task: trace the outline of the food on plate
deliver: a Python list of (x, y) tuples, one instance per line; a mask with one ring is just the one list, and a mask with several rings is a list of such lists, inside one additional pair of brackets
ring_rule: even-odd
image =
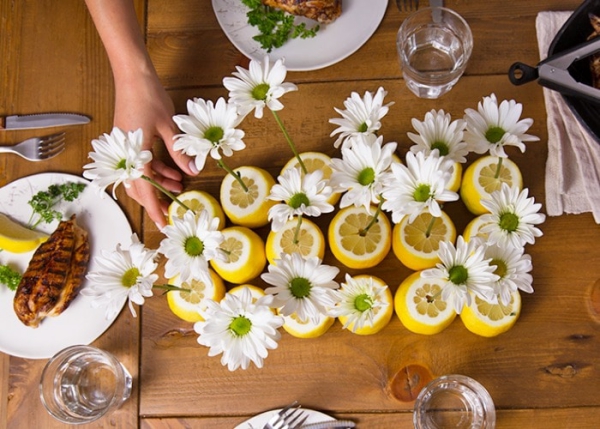
[[(592, 74), (592, 83), (594, 87), (600, 89), (600, 53), (594, 53), (590, 58), (590, 67)], [(589, 19), (590, 17), (590, 22), (594, 30), (592, 34), (587, 38), (590, 40), (596, 37), (600, 36), (600, 17), (590, 12)]]
[(22, 253), (29, 252), (35, 249), (48, 238), (47, 234), (30, 229), (14, 221), (4, 214), (0, 213), (0, 249), (2, 249), (12, 253)]
[(281, 9), (293, 15), (302, 16), (315, 20), (321, 23), (330, 23), (336, 20), (340, 15), (342, 11), (342, 0), (262, 0), (262, 3), (271, 7)]
[(77, 295), (81, 287), (87, 268), (90, 256), (90, 247), (87, 232), (76, 224), (76, 218), (74, 214), (68, 221), (61, 221), (56, 229), (50, 236), (47, 241), (41, 244), (35, 252), (17, 288), (13, 303), (15, 313), (21, 322), (35, 329), (46, 316), (57, 316), (65, 310)]

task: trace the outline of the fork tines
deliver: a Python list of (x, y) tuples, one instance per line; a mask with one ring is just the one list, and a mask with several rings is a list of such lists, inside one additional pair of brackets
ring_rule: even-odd
[(418, 9), (419, 5), (419, 0), (396, 0), (396, 3), (399, 10), (408, 12), (409, 11), (414, 11)]
[(57, 155), (62, 152), (65, 148), (65, 133), (63, 132), (61, 133), (53, 134), (40, 139), (38, 146), (38, 152), (40, 159), (47, 159)]

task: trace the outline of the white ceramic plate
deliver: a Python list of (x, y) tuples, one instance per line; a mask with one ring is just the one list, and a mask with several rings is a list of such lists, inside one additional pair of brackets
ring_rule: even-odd
[[(336, 63), (348, 57), (360, 48), (372, 35), (380, 24), (387, 7), (388, 0), (343, 0), (342, 12), (339, 18), (329, 25), (322, 24), (315, 38), (289, 40), (280, 48), (274, 49), (269, 53), (269, 57), (274, 60), (285, 58), (286, 68), (291, 71), (304, 71), (320, 69)], [(257, 33), (257, 29), (247, 23), (246, 15), (248, 8), (242, 4), (240, 0), (212, 0), (212, 5), (219, 23), (224, 32), (235, 47), (247, 57), (254, 60), (262, 60), (267, 53), (253, 38)], [(297, 22), (306, 22), (309, 27), (315, 26), (316, 21), (296, 17)]]
[[(43, 173), (19, 179), (0, 189), (0, 212), (23, 224), (28, 223), (32, 210), (28, 203), (31, 197), (39, 191), (46, 190), (50, 184), (59, 184), (69, 182), (79, 182), (89, 184), (75, 202), (59, 204), (58, 208), (68, 218), (73, 214), (77, 214), (77, 223), (89, 232), (91, 255), (88, 271), (95, 269), (94, 257), (99, 256), (102, 250), (113, 250), (119, 242), (128, 245), (131, 241), (132, 230), (123, 212), (114, 200), (105, 194), (100, 195), (86, 180), (78, 176), (59, 173)], [(56, 317), (49, 317), (43, 320), (38, 328), (26, 327), (15, 315), (13, 307), (14, 292), (0, 284), (0, 351), (14, 356), (37, 359), (49, 358), (65, 347), (78, 344), (89, 344), (101, 335), (114, 321), (105, 319), (105, 309), (95, 309), (90, 306), (91, 298), (80, 294), (63, 313)], [(15, 254), (3, 251), (0, 254), (0, 263), (10, 265), (21, 272), (25, 270), (34, 252)], [(40, 224), (38, 229), (47, 233), (54, 231), (58, 224), (58, 220), (50, 224)]]
[[(277, 409), (262, 413), (238, 425), (233, 429), (262, 429), (267, 422), (277, 413), (282, 409)], [(302, 408), (303, 411), (308, 414), (308, 417), (304, 424), (316, 423), (320, 422), (329, 421), (335, 421), (334, 418), (326, 414), (313, 410)]]

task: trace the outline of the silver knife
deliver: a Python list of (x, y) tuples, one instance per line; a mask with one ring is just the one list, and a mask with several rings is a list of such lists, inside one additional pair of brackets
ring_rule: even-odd
[(12, 130), (35, 129), (50, 127), (74, 125), (83, 125), (90, 122), (90, 118), (81, 114), (67, 113), (42, 113), (44, 114), (20, 115), (12, 115), (5, 118), (0, 118), (0, 129)]
[(337, 420), (335, 421), (326, 421), (315, 423), (311, 423), (301, 426), (301, 429), (348, 429), (355, 428), (355, 423), (351, 421), (347, 420)]

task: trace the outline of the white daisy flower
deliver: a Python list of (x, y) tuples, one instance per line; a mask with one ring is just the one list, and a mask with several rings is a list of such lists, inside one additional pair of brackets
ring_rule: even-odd
[(335, 306), (328, 312), (331, 317), (347, 316), (347, 320), (343, 327), (345, 329), (352, 325), (353, 333), (365, 326), (373, 326), (375, 315), (380, 311), (384, 311), (389, 304), (382, 299), (386, 292), (387, 286), (381, 286), (373, 281), (373, 277), (369, 277), (354, 278), (346, 273), (345, 283), (341, 283), (341, 288), (335, 291), (336, 301)]
[(216, 103), (198, 98), (194, 98), (187, 101), (188, 115), (177, 115), (172, 118), (184, 133), (175, 136), (174, 150), (180, 150), (187, 155), (195, 157), (195, 165), (200, 172), (204, 167), (208, 153), (214, 160), (221, 160), (221, 153), (226, 156), (232, 156), (233, 152), (245, 149), (245, 144), (242, 140), (245, 135), (243, 131), (235, 128), (243, 120), (243, 116), (239, 115), (236, 106), (226, 102), (224, 98), (219, 98)]
[(447, 184), (450, 178), (450, 169), (453, 165), (452, 161), (433, 152), (426, 156), (422, 151), (415, 154), (408, 152), (406, 156), (406, 165), (398, 163), (392, 163), (391, 168), (392, 175), (390, 180), (385, 182), (382, 194), (385, 200), (381, 207), (392, 212), (392, 221), (398, 224), (404, 215), (408, 215), (411, 223), (421, 212), (428, 211), (435, 217), (441, 217), (441, 208), (438, 202), (456, 201), (459, 197), (457, 193), (446, 189)]
[(306, 321), (310, 319), (313, 323), (318, 323), (320, 314), (327, 315), (327, 309), (335, 304), (333, 293), (339, 286), (334, 280), (339, 271), (338, 267), (323, 265), (321, 260), (317, 257), (303, 258), (299, 252), (290, 254), (282, 254), (280, 259), (276, 261), (276, 265), (268, 265), (268, 272), (260, 275), (264, 281), (273, 286), (266, 289), (265, 293), (274, 295), (273, 307), (278, 308), (283, 316), (289, 316), (295, 313), (300, 321)]
[(102, 250), (102, 256), (94, 259), (99, 268), (88, 273), (86, 277), (89, 283), (80, 293), (85, 296), (93, 297), (92, 306), (96, 308), (106, 307), (106, 319), (113, 319), (119, 313), (124, 297), (127, 297), (130, 310), (133, 316), (137, 317), (133, 304), (143, 305), (146, 297), (152, 297), (154, 282), (158, 279), (158, 275), (154, 273), (157, 267), (156, 258), (156, 251), (145, 248), (143, 244), (139, 242), (137, 235), (133, 234), (131, 238), (131, 243), (127, 249), (123, 249), (119, 243), (114, 251)]
[(283, 203), (275, 205), (269, 209), (268, 216), (268, 220), (272, 222), (272, 231), (279, 231), (285, 224), (289, 220), (297, 216), (305, 215), (314, 217), (318, 217), (323, 213), (333, 212), (334, 208), (327, 200), (332, 193), (332, 188), (327, 184), (328, 180), (323, 180), (323, 172), (320, 170), (302, 176), (298, 167), (285, 170), (283, 174), (278, 177), (278, 183), (272, 187), (268, 199), (278, 201), (283, 201)]
[(115, 191), (119, 184), (123, 183), (125, 187), (130, 187), (130, 181), (143, 177), (143, 166), (152, 160), (152, 153), (147, 150), (142, 150), (143, 134), (141, 129), (126, 133), (115, 126), (109, 134), (105, 134), (97, 139), (92, 140), (92, 146), (95, 152), (90, 152), (89, 157), (95, 161), (84, 166), (83, 176), (96, 184), (101, 192), (113, 183), (112, 193), (116, 200)]
[(504, 246), (493, 245), (487, 246), (484, 257), (491, 260), (489, 264), (496, 267), (494, 272), (499, 278), (493, 285), (495, 295), (499, 297), (500, 302), (505, 305), (509, 305), (511, 298), (511, 294), (519, 289), (528, 293), (533, 293), (533, 288), (532, 286), (533, 278), (530, 272), (533, 268), (531, 258), (528, 254), (524, 254), (524, 247), (515, 248), (511, 246)]
[(340, 204), (341, 209), (352, 205), (358, 207), (362, 205), (370, 212), (371, 204), (378, 204), (383, 189), (384, 183), (389, 178), (389, 171), (392, 160), (392, 155), (396, 149), (397, 143), (389, 143), (382, 146), (383, 137), (378, 137), (374, 143), (370, 144), (364, 137), (355, 137), (353, 145), (341, 148), (342, 159), (332, 159), (331, 166), (333, 170), (330, 180), (330, 184), (336, 192), (346, 192), (342, 197)]
[(331, 118), (329, 122), (339, 126), (329, 135), (332, 137), (339, 133), (334, 145), (337, 149), (343, 141), (345, 147), (347, 144), (347, 138), (356, 135), (370, 135), (374, 134), (381, 128), (381, 124), (380, 120), (388, 113), (389, 109), (393, 102), (384, 105), (383, 101), (387, 93), (381, 86), (374, 95), (367, 90), (362, 98), (357, 92), (352, 92), (350, 97), (344, 101), (345, 110), (334, 108), (343, 118)]
[(500, 278), (494, 273), (495, 267), (490, 265), (490, 259), (485, 259), (485, 246), (480, 238), (473, 238), (469, 242), (465, 242), (462, 236), (458, 236), (456, 247), (450, 242), (440, 242), (438, 254), (441, 261), (436, 267), (422, 271), (421, 276), (425, 278), (434, 278), (444, 281), (442, 288), (442, 299), (454, 308), (456, 313), (460, 313), (465, 305), (471, 305), (471, 292), (492, 303), (496, 298), (492, 284)]
[(411, 122), (418, 134), (407, 132), (408, 138), (416, 144), (409, 149), (414, 153), (423, 151), (428, 154), (437, 149), (440, 156), (444, 156), (455, 162), (462, 163), (466, 162), (466, 156), (469, 152), (467, 145), (463, 138), (466, 125), (465, 121), (461, 119), (451, 121), (451, 115), (441, 110), (438, 111), (432, 110), (426, 114), (423, 122), (413, 118)]
[(533, 120), (529, 118), (520, 120), (520, 116), (522, 112), (522, 105), (512, 100), (505, 100), (499, 104), (494, 93), (478, 102), (478, 109), (466, 109), (464, 118), (467, 124), (464, 137), (469, 149), (477, 153), (482, 154), (488, 151), (490, 155), (498, 157), (508, 157), (504, 150), (504, 146), (516, 146), (524, 153), (525, 149), (524, 142), (539, 141), (538, 137), (525, 133), (533, 125)]
[(539, 212), (542, 205), (534, 202), (534, 197), (528, 198), (528, 189), (526, 188), (521, 191), (516, 187), (511, 188), (508, 184), (503, 183), (501, 189), (491, 193), (489, 199), (482, 199), (481, 204), (491, 213), (482, 215), (482, 222), (488, 223), (481, 228), (481, 232), (488, 235), (488, 243), (493, 244), (497, 243), (503, 246), (521, 247), (527, 244), (534, 244), (535, 238), (543, 235), (542, 231), (534, 226), (545, 222), (545, 215)]
[(172, 278), (179, 273), (182, 283), (195, 279), (199, 279), (205, 282), (212, 283), (208, 269), (208, 261), (214, 258), (222, 259), (226, 258), (218, 248), (224, 238), (222, 234), (218, 229), (219, 221), (217, 217), (211, 218), (207, 211), (203, 210), (196, 215), (191, 211), (187, 211), (182, 219), (174, 218), (172, 225), (165, 226), (161, 231), (167, 236), (161, 241), (158, 252), (163, 253), (168, 260), (165, 265), (165, 277)]
[(262, 118), (263, 114), (263, 109), (266, 107), (274, 112), (282, 110), (284, 106), (279, 100), (285, 93), (297, 90), (297, 86), (292, 83), (284, 83), (287, 72), (287, 70), (282, 59), (277, 60), (271, 68), (269, 57), (265, 56), (262, 63), (254, 60), (250, 61), (249, 69), (245, 69), (241, 67), (236, 67), (237, 72), (232, 73), (234, 77), (227, 77), (223, 79), (223, 84), (229, 91), (230, 102), (236, 105), (241, 115), (245, 116), (253, 110), (256, 118)]
[(247, 287), (242, 289), (240, 296), (227, 293), (221, 301), (207, 300), (207, 308), (202, 313), (204, 320), (194, 324), (195, 331), (199, 334), (198, 343), (210, 348), (208, 355), (215, 356), (222, 353), (221, 363), (231, 371), (241, 368), (246, 370), (252, 361), (258, 368), (262, 368), (264, 359), (268, 356), (268, 350), (273, 350), (277, 348), (280, 335), (278, 330), (284, 323), (283, 317), (274, 314), (270, 307), (273, 297), (269, 295), (261, 297), (254, 302), (250, 291)]

